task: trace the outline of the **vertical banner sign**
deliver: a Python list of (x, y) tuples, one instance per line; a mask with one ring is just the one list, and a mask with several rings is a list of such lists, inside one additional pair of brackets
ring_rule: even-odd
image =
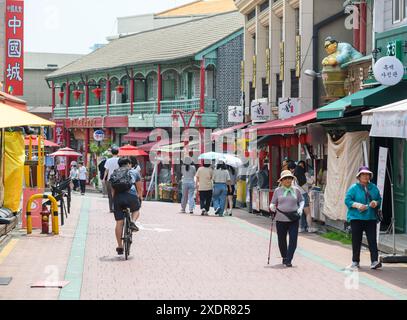
[(256, 61), (256, 55), (254, 55), (253, 58), (253, 75), (252, 84), (252, 88), (256, 88), (256, 75), (257, 77), (256, 72), (257, 69), (256, 64), (257, 64)]
[(266, 84), (268, 85), (272, 84), (270, 82), (270, 50), (268, 47), (266, 50)]
[(5, 89), (7, 93), (17, 96), (23, 96), (24, 57), (24, 50), (23, 46), (24, 32), (24, 1), (20, 0), (7, 0), (6, 3), (5, 26), (6, 30), (5, 47)]
[(300, 77), (301, 65), (301, 37), (302, 36), (298, 35), (296, 37), (296, 77), (298, 78)]
[[(384, 195), (385, 180), (386, 174), (386, 170), (388, 154), (388, 148), (380, 147), (379, 149), (378, 168), (377, 175), (378, 173), (377, 182), (377, 186), (379, 190), (380, 194), (383, 200)], [(377, 241), (379, 241), (380, 229), (380, 223), (378, 223), (377, 228)], [(383, 201), (382, 202), (382, 207), (383, 205)]]
[(280, 81), (284, 81), (284, 71), (285, 67), (284, 62), (284, 42), (280, 42), (280, 73), (279, 77)]
[(241, 64), (241, 92), (244, 92), (244, 77), (245, 75), (244, 70), (245, 72), (244, 67), (244, 62), (242, 59)]

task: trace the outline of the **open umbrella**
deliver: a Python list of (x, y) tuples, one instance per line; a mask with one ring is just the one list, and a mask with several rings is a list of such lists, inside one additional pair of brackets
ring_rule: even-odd
[(228, 165), (236, 168), (242, 166), (243, 164), (242, 160), (239, 158), (233, 155), (229, 154), (225, 154), (222, 156), (224, 156), (222, 160)]
[[(51, 141), (45, 139), (44, 142), (45, 147), (59, 147), (59, 145)], [(38, 146), (38, 141), (37, 136), (33, 135), (31, 135), (31, 138), (32, 146)], [(27, 135), (25, 138), (25, 145), (28, 146), (29, 144), (29, 138)]]
[(75, 151), (75, 150), (65, 147), (67, 148), (62, 148), (51, 154), (49, 155), (54, 157), (57, 156), (82, 156), (82, 154)]
[(119, 156), (148, 156), (148, 154), (144, 151), (134, 146), (130, 145), (126, 145), (124, 146), (119, 148)]
[(215, 152), (207, 152), (202, 154), (197, 158), (200, 160), (223, 160), (224, 158), (224, 154)]
[(0, 112), (2, 116), (0, 118), (0, 128), (14, 127), (25, 126), (55, 126), (55, 123), (39, 117), (35, 115), (28, 112), (23, 111), (16, 108), (8, 105), (0, 101)]

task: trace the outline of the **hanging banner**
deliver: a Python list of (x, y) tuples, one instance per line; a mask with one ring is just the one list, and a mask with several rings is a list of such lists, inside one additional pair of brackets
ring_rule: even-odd
[(257, 64), (256, 61), (256, 55), (254, 55), (253, 58), (253, 75), (252, 84), (252, 88), (256, 88), (256, 67), (257, 69), (256, 64)]
[(251, 104), (251, 119), (253, 123), (262, 122), (264, 122), (270, 120), (270, 109), (271, 109), (266, 98), (261, 99), (253, 100)]
[(379, 150), (378, 167), (377, 186), (380, 192), (381, 197), (383, 198), (384, 192), (385, 181), (388, 152), (388, 148), (380, 147)]
[(5, 86), (4, 90), (8, 93), (17, 96), (23, 96), (24, 63), (24, 50), (23, 46), (24, 34), (24, 1), (20, 0), (7, 0), (6, 3), (5, 26), (5, 78)]
[(55, 143), (56, 143), (61, 146), (64, 145), (65, 145), (65, 136), (64, 131), (65, 125), (63, 121), (54, 121), (56, 122), (55, 135)]
[(269, 85), (271, 84), (270, 79), (270, 70), (271, 72), (270, 63), (270, 50), (268, 47), (266, 50), (266, 84)]
[(296, 115), (300, 114), (299, 98), (279, 98), (278, 106), (279, 110), (279, 119), (286, 119)]
[(298, 78), (300, 77), (301, 67), (301, 37), (302, 36), (298, 35), (296, 37), (296, 77)]
[(284, 46), (284, 42), (280, 42), (280, 73), (279, 77), (280, 81), (284, 81), (284, 71), (285, 67), (284, 60), (285, 51)]

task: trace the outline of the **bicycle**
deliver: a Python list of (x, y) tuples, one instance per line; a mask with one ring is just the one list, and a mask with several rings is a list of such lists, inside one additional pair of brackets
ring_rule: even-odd
[(124, 215), (125, 215), (123, 227), (123, 234), (122, 238), (124, 246), (125, 261), (126, 260), (128, 260), (128, 256), (130, 255), (130, 249), (132, 242), (132, 234), (133, 232), (130, 226), (131, 220), (130, 215), (130, 211), (128, 208), (123, 210)]

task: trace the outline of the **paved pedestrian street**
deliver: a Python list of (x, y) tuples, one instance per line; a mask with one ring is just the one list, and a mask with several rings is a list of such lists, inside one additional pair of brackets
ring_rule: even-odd
[[(270, 219), (235, 209), (233, 217), (201, 216), (197, 207), (194, 215), (179, 213), (179, 204), (156, 202), (144, 202), (139, 223), (140, 231), (134, 235), (131, 256), (128, 261), (115, 253), (114, 219), (108, 208), (107, 200), (96, 194), (83, 196), (74, 195), (72, 213), (61, 228), (59, 236), (42, 236), (37, 229), (28, 237), (23, 230), (14, 232), (8, 241), (3, 242), (0, 252), (0, 277), (13, 277), (9, 285), (0, 287), (0, 299), (145, 299), (149, 300), (166, 299), (196, 299), (200, 300), (235, 299), (336, 299), (407, 299), (407, 265), (386, 265), (380, 270), (369, 270), (370, 258), (367, 250), (362, 251), (360, 271), (351, 273), (343, 269), (350, 263), (351, 247), (322, 238), (315, 234), (300, 234), (298, 245), (292, 268), (283, 268), (274, 233), (270, 265), (267, 264)], [(64, 288), (30, 288), (37, 281), (59, 281), (70, 281)]]

